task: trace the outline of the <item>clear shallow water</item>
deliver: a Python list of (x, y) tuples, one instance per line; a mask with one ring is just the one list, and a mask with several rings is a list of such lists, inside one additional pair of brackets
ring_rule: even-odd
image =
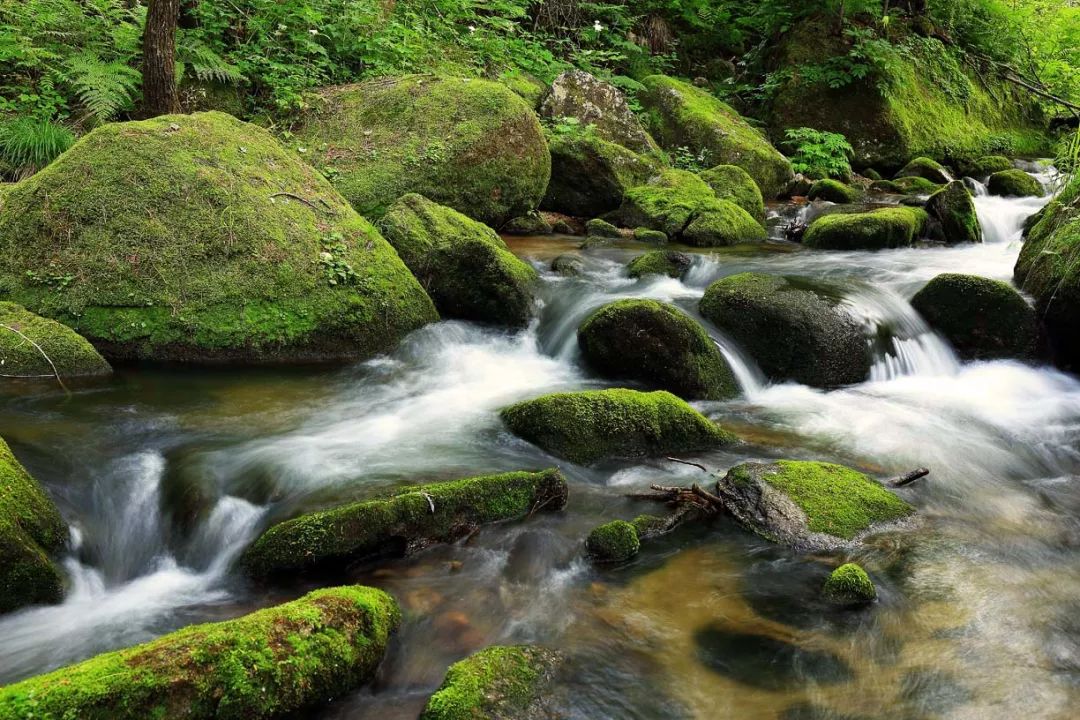
[[(309, 588), (250, 588), (229, 564), (262, 526), (292, 513), (402, 484), (556, 463), (501, 430), (495, 411), (510, 402), (550, 391), (601, 386), (578, 362), (575, 328), (592, 309), (617, 297), (650, 297), (676, 303), (695, 316), (697, 301), (711, 280), (747, 270), (802, 274), (836, 284), (870, 329), (889, 328), (868, 382), (827, 393), (797, 385), (768, 385), (733, 343), (711, 329), (738, 374), (744, 397), (699, 407), (740, 432), (746, 445), (695, 458), (716, 471), (755, 457), (804, 457), (849, 463), (885, 475), (928, 464), (932, 477), (903, 492), (919, 508), (923, 523), (912, 531), (881, 538), (857, 554), (879, 583), (882, 601), (865, 613), (839, 614), (818, 603), (817, 590), (836, 559), (798, 556), (722, 524), (712, 529), (690, 529), (650, 545), (630, 567), (598, 571), (581, 561), (581, 539), (596, 523), (656, 509), (622, 497), (629, 489), (705, 479), (697, 469), (663, 462), (619, 463), (588, 469), (561, 463), (572, 486), (568, 512), (485, 530), (468, 542), (351, 574), (342, 580), (381, 585), (399, 597), (407, 620), (376, 684), (319, 710), (318, 718), (414, 718), (450, 662), (493, 642), (546, 642), (568, 650), (576, 670), (558, 698), (572, 718), (818, 717), (809, 708), (873, 717), (1068, 717), (1080, 696), (1080, 487), (1080, 381), (1047, 368), (1008, 362), (962, 364), (910, 308), (908, 298), (939, 271), (972, 272), (1008, 280), (1019, 249), (1020, 224), (1041, 202), (978, 197), (985, 245), (859, 253), (810, 252), (788, 246), (699, 254), (686, 280), (624, 278), (622, 265), (640, 249), (610, 248), (588, 252), (582, 279), (544, 276), (544, 305), (534, 327), (515, 335), (448, 321), (417, 332), (392, 356), (342, 370), (205, 372), (139, 369), (75, 388), (71, 398), (45, 383), (6, 389), (0, 433), (56, 498), (80, 540), (66, 563), (73, 582), (66, 603), (0, 618), (0, 682), (7, 682), (198, 621), (224, 619), (301, 594)], [(516, 251), (541, 265), (570, 244), (549, 239), (513, 241)], [(173, 488), (195, 482), (211, 499), (192, 519), (179, 512)]]

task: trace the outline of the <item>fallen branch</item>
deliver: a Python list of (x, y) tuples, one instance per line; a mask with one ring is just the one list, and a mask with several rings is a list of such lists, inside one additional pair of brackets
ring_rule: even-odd
[(928, 475), (931, 471), (927, 468), (918, 468), (905, 474), (898, 476), (886, 481), (886, 485), (890, 487), (902, 487), (910, 484)]
[(281, 191), (273, 193), (269, 196), (272, 199), (278, 197), (287, 197), (298, 201), (308, 206), (317, 212), (322, 211), (322, 208), (321, 208), (312, 202), (294, 193)]
[(661, 502), (678, 506), (692, 506), (710, 515), (720, 512), (723, 508), (723, 500), (695, 484), (690, 487), (651, 485), (651, 493), (632, 493), (627, 496), (637, 499)]
[(698, 463), (690, 461), (684, 460), (674, 457), (667, 456), (664, 459), (669, 461), (686, 465), (698, 468), (702, 471), (707, 473), (708, 469), (704, 466)]
[[(53, 371), (53, 375), (62, 389), (70, 396), (70, 392), (64, 384), (54, 363), (45, 351), (37, 343), (15, 328), (5, 324), (0, 323), (0, 327), (14, 333), (34, 347), (42, 356), (47, 362)], [(46, 376), (34, 376), (37, 377), (48, 377)]]

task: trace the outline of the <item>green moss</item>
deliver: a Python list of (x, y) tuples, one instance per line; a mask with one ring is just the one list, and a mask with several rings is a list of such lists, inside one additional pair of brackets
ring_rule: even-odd
[(419, 720), (478, 720), (482, 718), (505, 718), (526, 717), (530, 708), (543, 702), (542, 694), (561, 659), (559, 654), (547, 649), (531, 646), (494, 646), (485, 649), (451, 666), (441, 686), (429, 700)]
[(578, 340), (585, 360), (605, 378), (637, 380), (655, 388), (667, 390), (685, 398), (717, 400), (735, 396), (738, 392), (738, 386), (731, 370), (715, 343), (698, 323), (674, 306), (651, 300), (627, 299), (608, 303), (592, 313), (579, 327)]
[(998, 155), (981, 156), (964, 168), (968, 174), (974, 177), (986, 177), (996, 172), (1008, 170), (1013, 168), (1013, 163), (1009, 158)]
[(685, 244), (701, 247), (730, 246), (746, 243), (759, 243), (767, 240), (767, 235), (761, 224), (756, 221), (742, 208), (731, 202), (719, 200), (714, 207), (698, 213), (682, 232), (681, 239)]
[(823, 588), (824, 596), (831, 602), (843, 605), (860, 605), (872, 603), (877, 597), (875, 586), (863, 568), (854, 563), (847, 563), (835, 569), (830, 575)]
[(538, 108), (548, 86), (543, 82), (535, 77), (517, 68), (513, 68), (502, 73), (497, 81), (527, 102), (528, 106), (534, 109)]
[(642, 80), (645, 89), (637, 95), (644, 109), (648, 128), (664, 148), (670, 151), (686, 146), (696, 153), (704, 151), (713, 163), (735, 165), (744, 169), (754, 179), (764, 196), (772, 198), (782, 194), (794, 176), (789, 161), (773, 147), (762, 133), (753, 127), (730, 107), (705, 90), (667, 76), (655, 75)]
[(811, 248), (840, 250), (893, 248), (910, 246), (923, 233), (928, 217), (926, 212), (919, 208), (900, 207), (881, 209), (862, 213), (822, 215), (812, 221), (803, 238), (803, 244)]
[(551, 178), (541, 205), (545, 209), (580, 217), (598, 216), (618, 208), (627, 190), (646, 183), (662, 166), (654, 159), (634, 152), (620, 145), (603, 139), (593, 132), (579, 130), (573, 132), (553, 134), (549, 137), (552, 169)]
[(708, 184), (719, 198), (731, 201), (743, 209), (759, 222), (764, 222), (765, 216), (765, 206), (761, 191), (755, 181), (743, 168), (733, 165), (719, 165), (699, 173), (699, 177)]
[(523, 236), (539, 236), (552, 234), (552, 227), (538, 212), (533, 212), (526, 215), (519, 216), (508, 221), (500, 230), (501, 233), (510, 235)]
[(443, 316), (521, 327), (531, 319), (534, 300), (533, 288), (538, 275), (532, 266), (516, 257), (492, 229), (450, 208), (439, 205), (417, 194), (407, 194), (392, 205), (380, 222), (383, 234), (430, 295)]
[(214, 112), (105, 125), (92, 131), (49, 167), (16, 186), (0, 211), (0, 291), (32, 312), (63, 322), (92, 342), (106, 357), (209, 361), (297, 361), (367, 357), (393, 347), (405, 333), (438, 318), (428, 297), (383, 238), (320, 176), (281, 147), (268, 132)]
[(935, 184), (945, 184), (951, 182), (953, 178), (943, 165), (928, 157), (916, 157), (907, 163), (897, 174), (896, 178), (919, 177)]
[(934, 223), (930, 226), (931, 236), (948, 244), (954, 244), (966, 242), (973, 243), (982, 242), (982, 232), (975, 206), (970, 193), (962, 181), (952, 181), (942, 189), (931, 195), (926, 204), (925, 209)]
[(643, 227), (634, 228), (633, 235), (633, 239), (638, 242), (657, 245), (662, 245), (668, 243), (668, 238), (666, 234), (662, 232)]
[(920, 177), (901, 177), (894, 180), (879, 180), (872, 182), (870, 189), (888, 193), (910, 195), (927, 195), (940, 190), (942, 186)]
[(1040, 197), (1045, 194), (1042, 185), (1032, 176), (1020, 169), (1010, 169), (996, 172), (990, 175), (987, 186), (988, 192), (993, 195), (1023, 197), (1029, 196)]
[(830, 179), (822, 179), (814, 182), (807, 196), (811, 200), (823, 200), (839, 204), (854, 203), (859, 200), (860, 194), (857, 190), (841, 182)]
[(404, 554), (435, 543), (452, 541), (473, 526), (522, 518), (537, 509), (558, 510), (566, 504), (567, 484), (557, 469), (539, 472), (513, 472), (403, 488), (387, 498), (354, 503), (324, 511), (311, 513), (274, 525), (262, 534), (245, 552), (242, 563), (250, 575), (260, 577), (314, 567), (333, 568), (382, 554)]
[(627, 265), (628, 277), (639, 278), (651, 274), (664, 275), (674, 278), (681, 278), (691, 266), (692, 261), (689, 255), (677, 251), (655, 250), (636, 257)]
[(114, 652), (0, 689), (0, 717), (46, 720), (144, 720), (148, 718), (218, 718), (222, 720), (278, 717), (336, 697), (371, 679), (384, 654), (390, 634), (399, 623), (399, 611), (392, 597), (379, 589), (354, 586), (317, 590), (298, 600), (229, 621), (188, 627), (145, 644)]
[(640, 548), (640, 542), (637, 531), (634, 525), (622, 520), (615, 520), (600, 526), (591, 531), (586, 540), (586, 550), (592, 560), (599, 563), (616, 563), (625, 562), (636, 556)]
[(579, 464), (591, 464), (607, 458), (658, 456), (711, 449), (735, 442), (735, 437), (706, 418), (674, 395), (660, 391), (647, 393), (623, 389), (604, 390), (551, 394), (505, 408), (500, 415), (513, 433), (551, 453)]
[(620, 239), (622, 235), (618, 227), (600, 218), (593, 218), (585, 223), (586, 233), (588, 237), (593, 238)]
[(970, 360), (985, 360), (1005, 358), (1030, 359), (1035, 353), (1038, 334), (1038, 325), (1035, 312), (1018, 292), (1005, 282), (970, 275), (947, 273), (935, 277), (915, 295), (910, 303), (924, 317), (929, 325), (945, 336), (962, 358)]
[(30, 313), (20, 306), (10, 302), (0, 302), (0, 374), (9, 377), (51, 377), (55, 374), (64, 377), (108, 374), (112, 369), (90, 343), (66, 326)]
[(536, 208), (545, 193), (552, 164), (539, 121), (528, 104), (501, 84), (482, 80), (423, 75), (413, 75), (394, 78), (378, 78), (356, 85), (328, 88), (322, 92), (322, 102), (297, 131), (297, 139), (306, 146), (314, 162), (329, 171), (338, 190), (365, 216), (380, 217), (398, 197), (413, 191), (495, 227)]
[(0, 614), (28, 605), (60, 602), (63, 592), (63, 582), (59, 569), (48, 557), (57, 553), (66, 543), (68, 536), (67, 528), (55, 506), (44, 490), (20, 464), (4, 441), (0, 438)]
[(669, 530), (670, 521), (665, 518), (648, 514), (642, 514), (635, 517), (631, 522), (637, 534), (639, 540), (644, 540), (664, 534)]

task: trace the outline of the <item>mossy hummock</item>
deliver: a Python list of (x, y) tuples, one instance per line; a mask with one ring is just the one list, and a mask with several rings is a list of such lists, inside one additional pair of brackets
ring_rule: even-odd
[(388, 243), (317, 173), (279, 145), (268, 132), (221, 113), (211, 112), (104, 125), (89, 133), (51, 165), (15, 187), (0, 211), (0, 286), (7, 298), (38, 314), (62, 322), (92, 342), (107, 358), (210, 362), (299, 362), (366, 358), (393, 348), (406, 333), (438, 318), (433, 304)]
[(653, 158), (639, 154), (584, 129), (563, 134), (552, 134), (549, 140), (552, 170), (551, 178), (541, 204), (541, 208), (578, 217), (594, 217), (618, 209), (627, 190), (645, 183), (663, 167)]
[(996, 172), (1012, 169), (1014, 166), (1013, 162), (1009, 158), (998, 155), (990, 155), (978, 158), (964, 167), (968, 175), (979, 178), (987, 177)]
[(759, 222), (765, 222), (765, 209), (764, 200), (760, 189), (752, 177), (742, 168), (735, 165), (719, 165), (699, 173), (699, 177), (708, 184), (719, 198), (731, 201), (742, 208)]
[(992, 195), (1014, 197), (1041, 197), (1045, 194), (1043, 186), (1032, 176), (1020, 169), (1008, 169), (991, 174), (987, 184), (987, 190)]
[(926, 204), (925, 209), (931, 220), (927, 230), (930, 236), (947, 244), (970, 243), (982, 243), (982, 230), (971, 194), (962, 181), (952, 181), (943, 188), (931, 195)]
[(450, 208), (438, 204), (416, 194), (407, 194), (393, 204), (380, 222), (383, 234), (430, 295), (439, 311), (445, 317), (486, 322), (514, 327), (525, 326), (532, 316), (535, 283), (538, 276), (533, 267), (515, 256), (492, 229)]
[(618, 227), (607, 221), (601, 218), (594, 218), (587, 221), (585, 224), (586, 233), (588, 238), (615, 239), (620, 239), (622, 234)]
[(915, 196), (929, 195), (941, 189), (941, 185), (919, 177), (902, 177), (895, 180), (878, 180), (871, 183), (870, 189), (886, 193)]
[(682, 278), (693, 264), (691, 256), (685, 253), (675, 251), (655, 250), (638, 256), (630, 261), (627, 266), (628, 277), (639, 278), (650, 274), (663, 275), (674, 278)]
[(409, 554), (436, 543), (451, 542), (481, 525), (523, 518), (537, 510), (554, 511), (562, 509), (567, 501), (567, 482), (556, 468), (538, 472), (513, 472), (403, 488), (389, 497), (359, 502), (305, 515), (276, 524), (264, 532), (244, 553), (241, 564), (251, 576), (263, 577), (311, 569), (335, 569), (376, 556)]
[(60, 602), (63, 595), (63, 578), (59, 567), (50, 559), (67, 544), (68, 530), (57, 509), (45, 491), (17, 460), (4, 440), (0, 439), (0, 614), (29, 605)]
[(563, 661), (562, 655), (556, 651), (536, 646), (491, 646), (450, 666), (442, 684), (430, 698), (419, 720), (506, 720), (557, 717), (548, 711), (546, 693), (555, 673)]
[(551, 160), (538, 118), (527, 102), (501, 84), (485, 80), (427, 75), (411, 75), (391, 78), (378, 78), (354, 85), (327, 88), (321, 92), (321, 101), (297, 129), (297, 137), (317, 165), (328, 170), (336, 187), (361, 214), (377, 219), (399, 197), (413, 191), (494, 227), (537, 208), (550, 178)]
[(0, 301), (0, 376), (33, 378), (38, 377), (70, 377), (103, 375), (111, 373), (111, 367), (87, 340), (62, 324), (36, 315), (13, 303)]
[(855, 189), (839, 181), (830, 179), (822, 179), (814, 182), (807, 196), (809, 200), (822, 200), (840, 204), (845, 204), (857, 202), (861, 194)]
[(588, 465), (607, 459), (660, 456), (709, 450), (734, 443), (736, 438), (672, 394), (663, 391), (643, 392), (625, 389), (602, 390), (551, 394), (504, 408), (501, 413), (504, 422), (514, 434), (552, 454), (579, 464)]
[(610, 303), (593, 312), (579, 327), (577, 335), (584, 359), (602, 376), (614, 379), (627, 379), (642, 382), (653, 388), (666, 390), (687, 399), (721, 400), (738, 395), (738, 386), (731, 370), (715, 343), (698, 323), (674, 306), (652, 300), (628, 299)]
[(636, 556), (640, 549), (640, 541), (635, 524), (621, 520), (614, 520), (592, 530), (585, 541), (586, 551), (592, 561), (599, 563), (621, 563), (629, 560)]
[(896, 207), (857, 213), (836, 213), (820, 216), (812, 221), (803, 238), (803, 244), (810, 248), (841, 250), (875, 250), (910, 246), (924, 231), (928, 217), (923, 209), (909, 207)]
[(875, 586), (863, 568), (856, 563), (847, 563), (835, 569), (826, 581), (823, 588), (823, 594), (829, 602), (843, 606), (853, 607), (870, 604), (876, 600), (877, 595)]
[(910, 161), (896, 174), (896, 178), (920, 177), (936, 184), (945, 184), (952, 182), (953, 178), (947, 169), (939, 163), (929, 157), (917, 157)]
[(243, 720), (282, 717), (341, 695), (372, 679), (384, 653), (390, 636), (401, 618), (393, 597), (375, 588), (351, 586), (316, 590), (298, 600), (224, 622), (192, 626), (139, 646), (107, 654), (0, 689), (0, 717), (45, 720), (145, 720), (156, 718)]

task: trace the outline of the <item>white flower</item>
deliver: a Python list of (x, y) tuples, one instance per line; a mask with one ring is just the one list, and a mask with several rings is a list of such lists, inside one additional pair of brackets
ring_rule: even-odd
[(314, 28), (313, 28), (309, 30), (309, 35), (310, 33), (313, 37), (319, 34), (318, 30)]
[(476, 29), (476, 27), (472, 25), (468, 26), (469, 33), (475, 33)]
[(595, 32), (599, 33), (603, 31), (604, 27), (599, 20), (595, 20), (593, 27)]
[(288, 29), (287, 25), (279, 23), (277, 27), (278, 27), (278, 30), (283, 31), (287, 30)]

